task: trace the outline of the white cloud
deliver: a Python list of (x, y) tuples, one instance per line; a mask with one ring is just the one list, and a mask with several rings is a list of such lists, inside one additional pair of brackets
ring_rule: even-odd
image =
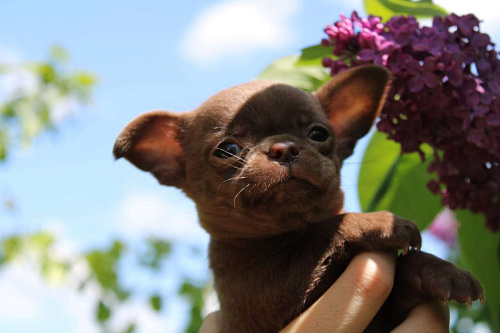
[(173, 240), (177, 240), (201, 242), (208, 243), (208, 235), (199, 225), (194, 203), (178, 190), (171, 188), (162, 190), (163, 196), (152, 192), (136, 192), (126, 195), (124, 199), (120, 204), (118, 208), (120, 214), (115, 226), (116, 230), (130, 237), (158, 236)]
[(181, 51), (188, 59), (198, 64), (208, 65), (230, 57), (245, 57), (259, 50), (277, 49), (290, 43), (295, 31), (291, 20), (298, 11), (300, 0), (238, 0), (220, 2), (209, 7), (192, 23), (181, 44)]

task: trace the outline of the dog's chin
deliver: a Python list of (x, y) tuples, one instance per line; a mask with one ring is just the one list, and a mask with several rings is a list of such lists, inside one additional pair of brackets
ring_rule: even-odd
[(236, 197), (235, 208), (239, 209), (248, 214), (252, 213), (274, 215), (279, 216), (285, 214), (290, 214), (294, 215), (306, 213), (319, 203), (323, 201), (325, 194), (328, 190), (312, 183), (309, 179), (292, 176), (278, 182), (268, 184), (264, 187), (257, 185), (253, 186), (249, 186), (249, 190), (244, 190)]

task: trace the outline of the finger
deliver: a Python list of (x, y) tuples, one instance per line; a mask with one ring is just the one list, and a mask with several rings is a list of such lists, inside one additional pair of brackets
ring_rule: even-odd
[(219, 328), (218, 323), (219, 311), (211, 313), (205, 318), (199, 332), (200, 333), (217, 333), (219, 332)]
[(438, 301), (435, 302), (427, 303), (420, 305), (411, 311), (406, 320), (392, 331), (392, 333), (408, 333), (412, 332), (433, 333), (445, 333), (449, 332), (449, 307)]
[(368, 325), (380, 308), (390, 293), (393, 283), (396, 257), (395, 253), (366, 252), (356, 256), (351, 262), (346, 270), (332, 286), (305, 312), (286, 327), (282, 332), (362, 332)]

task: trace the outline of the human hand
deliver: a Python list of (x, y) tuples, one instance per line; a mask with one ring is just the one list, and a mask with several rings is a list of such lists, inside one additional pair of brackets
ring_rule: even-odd
[[(311, 307), (285, 327), (280, 333), (331, 332), (344, 332), (361, 333), (368, 325), (391, 292), (394, 277), (396, 257), (394, 253), (366, 252), (355, 257), (344, 272), (339, 278)], [(438, 302), (434, 302), (421, 305), (412, 310), (405, 321), (392, 331), (394, 333), (421, 332), (449, 332), (449, 312), (447, 307)], [(214, 333), (218, 332), (217, 318), (219, 313), (214, 312), (206, 318), (199, 333)]]

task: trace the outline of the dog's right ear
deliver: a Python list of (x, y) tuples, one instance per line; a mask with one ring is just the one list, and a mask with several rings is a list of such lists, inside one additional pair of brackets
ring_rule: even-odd
[(183, 150), (180, 141), (184, 118), (180, 115), (175, 114), (164, 111), (153, 111), (142, 115), (130, 122), (121, 132), (116, 141), (113, 149), (113, 153), (116, 159), (123, 157), (142, 170), (150, 172), (156, 177), (161, 184), (181, 187), (185, 179), (185, 162)]
[(329, 121), (333, 128), (340, 160), (343, 161), (352, 154), (356, 143), (360, 138), (367, 134), (384, 105), (387, 93), (390, 87), (391, 79), (391, 72), (383, 66), (366, 65), (352, 68), (345, 71), (337, 75), (331, 80), (325, 84), (316, 91), (316, 96), (327, 113)]

